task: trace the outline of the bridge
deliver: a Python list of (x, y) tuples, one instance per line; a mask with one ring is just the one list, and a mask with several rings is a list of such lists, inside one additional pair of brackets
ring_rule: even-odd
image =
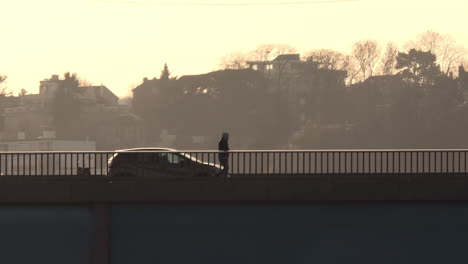
[[(443, 224), (446, 236), (436, 240), (409, 238), (406, 244), (418, 243), (441, 254), (425, 258), (425, 264), (445, 260), (450, 256), (459, 261), (465, 255), (441, 249), (440, 241), (446, 241), (466, 231), (465, 205), (439, 206), (432, 210), (420, 204), (404, 205), (411, 201), (468, 200), (468, 150), (448, 150), (332, 150), (288, 151), (231, 151), (229, 157), (229, 177), (215, 177), (196, 164), (205, 164), (205, 168), (218, 168), (218, 151), (148, 151), (108, 152), (0, 152), (0, 225), (2, 236), (0, 243), (14, 248), (16, 239), (23, 238), (16, 248), (35, 250), (33, 254), (15, 254), (9, 251), (0, 256), (0, 261), (7, 263), (29, 263), (41, 258), (48, 263), (154, 263), (155, 258), (164, 262), (186, 262), (195, 257), (201, 263), (256, 263), (267, 260), (271, 263), (283, 263), (301, 255), (305, 262), (341, 263), (349, 259), (349, 254), (330, 262), (329, 256), (338, 254), (322, 242), (315, 244), (316, 251), (300, 250), (331, 223), (346, 231), (342, 236), (332, 230), (323, 233), (321, 237), (345, 241), (354, 253), (360, 250), (351, 239), (355, 236), (364, 237), (364, 245), (369, 248), (360, 253), (376, 252), (373, 263), (380, 255), (390, 256), (390, 252), (374, 246), (385, 241), (394, 241), (417, 229), (420, 222), (437, 227), (439, 231), (445, 218), (437, 217), (442, 211), (451, 217), (449, 223)], [(354, 213), (346, 213), (347, 208), (336, 207), (336, 202), (379, 201), (379, 206), (368, 208), (358, 204)], [(383, 233), (384, 240), (372, 240), (373, 225), (380, 223), (380, 231), (394, 225), (389, 219), (400, 223), (401, 229)], [(225, 247), (259, 257), (249, 260), (236, 256), (225, 258), (232, 253), (221, 254)], [(407, 260), (420, 261), (422, 255), (412, 255), (411, 251), (395, 251), (395, 245), (384, 243)], [(405, 201), (403, 205), (381, 205), (382, 201)], [(31, 233), (40, 234), (34, 237), (48, 237), (48, 244), (31, 237)], [(115, 162), (125, 162), (126, 166), (115, 166)], [(230, 234), (227, 240), (217, 234)], [(28, 206), (40, 209), (40, 214)], [(452, 243), (453, 248), (464, 243)], [(271, 249), (279, 253), (271, 255)]]
[[(76, 203), (101, 202), (215, 201), (227, 200), (236, 201), (345, 200), (431, 200), (435, 199), (464, 200), (468, 197), (468, 150), (452, 149), (440, 150), (310, 150), (278, 151), (229, 151), (229, 178), (212, 176), (207, 169), (218, 167), (218, 151), (138, 151), (116, 152), (0, 152), (0, 203)], [(125, 166), (111, 168), (112, 160), (120, 154), (121, 158), (115, 161), (124, 162)], [(203, 169), (198, 164), (206, 165)]]

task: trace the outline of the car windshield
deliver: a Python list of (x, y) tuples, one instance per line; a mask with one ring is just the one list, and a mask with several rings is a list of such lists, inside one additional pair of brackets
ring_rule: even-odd
[(180, 153), (180, 155), (187, 159), (192, 160), (190, 161), (196, 162), (202, 164), (212, 164), (213, 160), (213, 158), (210, 159), (210, 162), (208, 162), (208, 160), (197, 159), (196, 155), (191, 154), (187, 153)]

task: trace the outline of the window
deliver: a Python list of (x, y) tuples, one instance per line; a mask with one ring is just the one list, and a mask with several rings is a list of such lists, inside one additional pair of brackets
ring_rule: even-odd
[(167, 159), (167, 162), (170, 164), (179, 164), (182, 159), (178, 154), (170, 153), (162, 153), (162, 156), (163, 160)]

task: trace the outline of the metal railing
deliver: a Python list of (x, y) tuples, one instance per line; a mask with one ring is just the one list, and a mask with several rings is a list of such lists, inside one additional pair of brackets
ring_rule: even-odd
[[(397, 174), (468, 174), (468, 150), (422, 150), (308, 150), (286, 151), (277, 150), (265, 151), (229, 151), (229, 174), (233, 176), (238, 175), (313, 175), (336, 174), (382, 175)], [(115, 176), (140, 176), (144, 177), (181, 175), (179, 176), (208, 175), (220, 170), (218, 155), (219, 151), (144, 151), (108, 152), (97, 151), (93, 152), (0, 152), (0, 174), (7, 176), (74, 176), (78, 175)]]
[(0, 155), (0, 171), (1, 175), (14, 176), (56, 176), (91, 175), (107, 175), (108, 169), (108, 159), (114, 154), (111, 152), (2, 152)]
[(231, 173), (236, 174), (299, 175), (344, 174), (372, 174), (376, 175), (401, 174), (459, 174), (468, 172), (468, 150), (319, 150), (313, 151), (264, 151), (234, 152), (231, 154), (230, 161), (232, 168), (230, 168)]

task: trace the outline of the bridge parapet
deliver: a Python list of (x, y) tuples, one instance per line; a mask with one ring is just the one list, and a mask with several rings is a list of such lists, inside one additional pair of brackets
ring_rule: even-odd
[[(217, 157), (219, 151), (140, 151), (124, 152), (129, 161), (122, 175), (111, 166), (123, 152), (39, 152), (24, 153), (16, 152), (0, 153), (0, 203), (63, 203), (162, 202), (192, 201), (196, 202), (241, 201), (260, 201), (265, 202), (280, 201), (389, 200), (467, 200), (468, 196), (467, 150), (348, 150), (338, 151), (315, 150), (311, 151), (231, 151), (229, 158), (229, 168), (230, 178), (200, 175), (193, 162), (219, 168)], [(160, 158), (147, 159), (156, 156)]]

